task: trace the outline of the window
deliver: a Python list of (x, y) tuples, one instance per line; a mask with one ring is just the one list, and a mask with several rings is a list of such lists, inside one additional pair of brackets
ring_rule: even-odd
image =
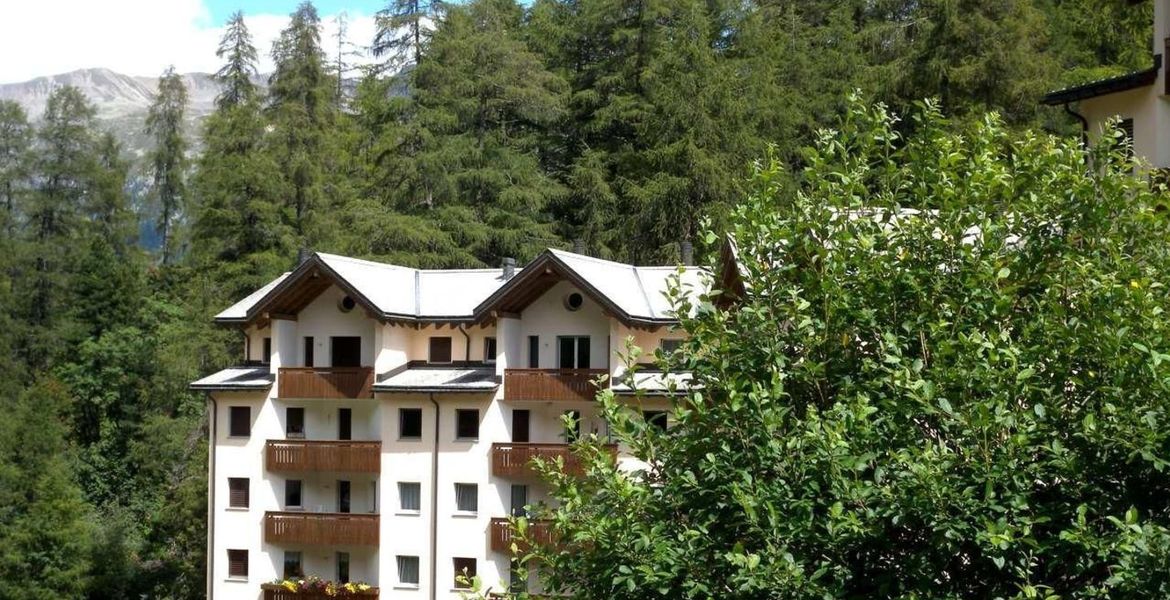
[(261, 359), (262, 363), (269, 364), (271, 360), (272, 352), (272, 337), (265, 337), (263, 340), (263, 353)]
[(664, 411), (643, 411), (643, 418), (647, 424), (657, 427), (662, 431), (667, 431), (668, 423), (667, 413)]
[(228, 478), (229, 496), (229, 507), (234, 508), (249, 508), (249, 478)]
[(560, 369), (590, 369), (590, 338), (586, 336), (558, 336), (558, 363)]
[(398, 486), (400, 510), (408, 512), (419, 512), (421, 508), (421, 485), (417, 482), (399, 482)]
[(286, 438), (304, 438), (304, 407), (288, 407), (286, 410)]
[(314, 338), (311, 336), (304, 337), (303, 362), (305, 367), (310, 367), (314, 366)]
[(530, 441), (530, 411), (526, 409), (514, 409), (512, 412), (512, 442), (517, 443), (526, 443)]
[(463, 513), (478, 513), (478, 488), (477, 484), (455, 483), (456, 507), (456, 511)]
[(454, 587), (457, 589), (470, 589), (470, 580), (476, 576), (476, 559), (470, 558), (454, 557), (453, 563), (455, 574)]
[(230, 409), (229, 435), (232, 437), (246, 437), (250, 436), (250, 407), (244, 406), (232, 406)]
[(347, 441), (352, 439), (352, 409), (348, 408), (338, 408), (338, 440)]
[(227, 549), (228, 561), (228, 577), (235, 578), (247, 578), (248, 574), (248, 551), (239, 549)]
[(285, 485), (285, 508), (298, 508), (302, 507), (302, 480), (286, 480)]
[(578, 311), (582, 307), (584, 302), (583, 297), (580, 293), (576, 292), (568, 293), (563, 300), (564, 307), (569, 311)]
[(539, 336), (532, 335), (528, 337), (528, 368), (539, 368)]
[(679, 339), (662, 339), (660, 342), (660, 348), (663, 353), (668, 355), (676, 352), (681, 348), (683, 340)]
[(340, 583), (350, 583), (350, 556), (348, 552), (338, 552), (336, 555), (336, 580)]
[(407, 439), (421, 439), (422, 433), (422, 408), (400, 408), (399, 412), (400, 418), (400, 438)]
[(457, 439), (471, 440), (478, 439), (479, 435), (479, 411), (476, 409), (456, 409), (456, 435)]
[(351, 482), (347, 480), (337, 480), (337, 487), (338, 492), (337, 497), (337, 513), (351, 513)]
[(486, 363), (495, 363), (497, 354), (497, 342), (495, 337), (485, 337), (484, 342), (484, 348), (483, 361)]
[(284, 551), (283, 566), (283, 579), (299, 578), (304, 576), (302, 562), (302, 553), (299, 551)]
[(450, 363), (452, 359), (451, 349), (452, 345), (450, 337), (431, 337), (429, 340), (429, 355), (428, 362), (433, 363)]
[(512, 484), (510, 491), (511, 514), (516, 517), (522, 517), (527, 516), (528, 494), (528, 486), (523, 484)]
[(330, 338), (332, 367), (357, 367), (361, 366), (361, 338), (354, 336), (338, 336)]
[(405, 586), (417, 586), (419, 583), (419, 557), (415, 556), (402, 556), (400, 555), (396, 557), (398, 576), (398, 584)]

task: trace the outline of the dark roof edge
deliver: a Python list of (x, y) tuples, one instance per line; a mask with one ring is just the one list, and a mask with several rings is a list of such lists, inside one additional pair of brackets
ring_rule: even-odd
[(1163, 64), (1162, 54), (1154, 55), (1154, 64), (1150, 68), (1110, 78), (1087, 83), (1077, 86), (1051, 92), (1045, 95), (1042, 100), (1044, 105), (1054, 106), (1130, 90), (1153, 85)]
[(500, 384), (495, 384), (491, 387), (480, 387), (476, 388), (435, 386), (423, 387), (397, 386), (387, 386), (380, 384), (375, 384), (372, 389), (376, 393), (494, 393), (498, 388)]

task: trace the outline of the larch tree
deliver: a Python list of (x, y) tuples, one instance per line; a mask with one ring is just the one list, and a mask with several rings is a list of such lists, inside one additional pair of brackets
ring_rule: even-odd
[(165, 265), (170, 264), (178, 251), (176, 230), (183, 217), (187, 201), (186, 179), (188, 170), (187, 145), (183, 131), (184, 119), (188, 103), (188, 93), (181, 76), (170, 66), (158, 80), (158, 91), (149, 110), (146, 121), (146, 131), (153, 139), (154, 147), (150, 154), (149, 162), (152, 180), (151, 192), (158, 212), (156, 226), (161, 238), (161, 262)]
[(15, 235), (17, 196), (25, 191), (29, 185), (28, 176), (30, 153), (33, 135), (33, 129), (23, 108), (16, 101), (0, 100), (0, 212), (0, 228), (9, 240)]
[(384, 61), (384, 68), (396, 72), (408, 65), (416, 65), (420, 62), (429, 42), (431, 33), (445, 10), (445, 3), (441, 0), (393, 0), (375, 15), (376, 32), (371, 49), (375, 57), (382, 57)]
[(225, 27), (225, 32), (216, 51), (216, 56), (225, 62), (215, 74), (214, 78), (221, 87), (221, 91), (216, 98), (216, 108), (244, 105), (257, 99), (257, 89), (253, 80), (258, 75), (257, 67), (258, 55), (245, 21), (242, 11), (237, 11), (231, 15)]

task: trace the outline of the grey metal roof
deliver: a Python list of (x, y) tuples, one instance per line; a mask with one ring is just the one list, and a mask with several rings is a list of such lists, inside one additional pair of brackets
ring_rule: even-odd
[(205, 377), (189, 384), (189, 389), (203, 391), (258, 390), (266, 389), (274, 383), (274, 377), (268, 366), (258, 366), (256, 367), (230, 367)]
[(408, 368), (390, 375), (373, 385), (374, 392), (493, 392), (500, 386), (493, 366), (427, 367)]
[(229, 320), (241, 320), (246, 318), (248, 310), (263, 298), (279, 284), (289, 276), (292, 272), (286, 272), (218, 314), (214, 317), (216, 321)]
[(618, 376), (611, 388), (615, 395), (632, 395), (639, 391), (649, 395), (658, 395), (681, 394), (690, 389), (692, 380), (691, 373), (666, 373), (661, 371), (645, 370), (635, 371), (632, 378), (627, 374)]
[(692, 266), (680, 268), (676, 266), (635, 266), (557, 250), (548, 250), (552, 254), (586, 281), (596, 290), (607, 297), (631, 318), (661, 321), (674, 320), (667, 295), (670, 280), (677, 275), (684, 291), (695, 295), (705, 290), (704, 269)]

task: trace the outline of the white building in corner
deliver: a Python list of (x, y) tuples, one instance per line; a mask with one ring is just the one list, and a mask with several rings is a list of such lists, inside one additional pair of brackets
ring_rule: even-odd
[(1111, 119), (1119, 119), (1121, 128), (1132, 141), (1135, 155), (1156, 169), (1170, 168), (1170, 81), (1166, 73), (1166, 52), (1170, 45), (1170, 0), (1155, 0), (1155, 21), (1153, 26), (1151, 67), (1143, 70), (1049, 93), (1042, 101), (1050, 106), (1063, 106), (1066, 111), (1080, 121), (1089, 141), (1094, 142), (1102, 135), (1106, 123)]
[[(609, 434), (593, 399), (595, 377), (607, 375), (616, 394), (633, 394), (622, 357), (628, 337), (646, 352), (672, 348), (678, 339), (665, 293), (676, 267), (636, 267), (549, 249), (522, 270), (506, 262), (501, 270), (419, 270), (319, 253), (218, 315), (215, 321), (241, 330), (245, 366), (227, 369), (190, 384), (207, 393), (213, 414), (210, 425), (208, 591), (210, 600), (291, 600), (310, 597), (273, 588), (272, 581), (299, 575), (369, 583), (381, 598), (411, 600), (458, 598), (456, 574), (465, 569), (494, 589), (531, 584), (512, 580), (507, 516), (546, 498), (546, 490), (527, 465), (533, 456), (570, 458), (566, 443), (581, 433)], [(636, 387), (650, 394), (637, 401), (647, 420), (666, 426), (667, 393), (684, 377), (667, 378), (650, 370), (638, 372)], [(680, 283), (697, 295), (707, 279), (698, 268), (684, 268)], [(577, 427), (567, 432), (561, 417), (568, 412), (577, 417)]]

